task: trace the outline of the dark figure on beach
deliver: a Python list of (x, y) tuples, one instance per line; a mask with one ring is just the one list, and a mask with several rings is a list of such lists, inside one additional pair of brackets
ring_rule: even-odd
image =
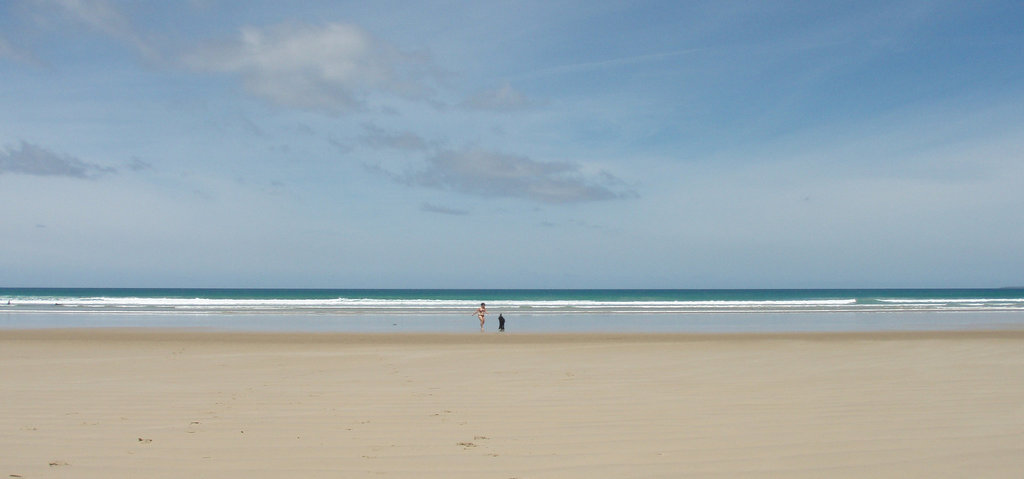
[(499, 314), (498, 320), (499, 322), (499, 326), (498, 331), (501, 332), (505, 331), (505, 319), (502, 314)]

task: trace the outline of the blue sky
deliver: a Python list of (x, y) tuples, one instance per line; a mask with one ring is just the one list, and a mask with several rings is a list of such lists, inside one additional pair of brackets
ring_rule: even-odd
[(840, 2), (621, 2), (579, 1), (456, 2), (9, 0), (0, 4), (0, 286), (586, 288), (988, 287), (1024, 284), (1024, 7), (1020, 2), (868, 1)]

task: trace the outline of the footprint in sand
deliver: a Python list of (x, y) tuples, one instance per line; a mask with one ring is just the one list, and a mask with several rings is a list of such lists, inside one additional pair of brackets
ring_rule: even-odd
[[(465, 441), (467, 442), (460, 442), (456, 444), (460, 446), (461, 446), (468, 449), (468, 448), (477, 447), (477, 443), (471, 442)], [(484, 436), (474, 436), (474, 440), (478, 441), (481, 440), (485, 440), (489, 439), (488, 437)]]

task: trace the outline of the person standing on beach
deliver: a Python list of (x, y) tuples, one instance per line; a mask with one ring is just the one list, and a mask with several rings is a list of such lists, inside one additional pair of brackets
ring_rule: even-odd
[(480, 323), (480, 329), (482, 333), (484, 330), (484, 325), (485, 321), (486, 309), (485, 303), (481, 303), (480, 307), (476, 310), (474, 314), (478, 316)]

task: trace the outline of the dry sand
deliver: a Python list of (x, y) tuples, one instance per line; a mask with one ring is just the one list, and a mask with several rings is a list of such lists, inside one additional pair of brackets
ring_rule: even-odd
[(743, 477), (1020, 477), (1024, 468), (1024, 332), (888, 333), (752, 335), (455, 335), (257, 334), (82, 330), (78, 331), (0, 331), (0, 477), (144, 478), (429, 477), (446, 478)]

